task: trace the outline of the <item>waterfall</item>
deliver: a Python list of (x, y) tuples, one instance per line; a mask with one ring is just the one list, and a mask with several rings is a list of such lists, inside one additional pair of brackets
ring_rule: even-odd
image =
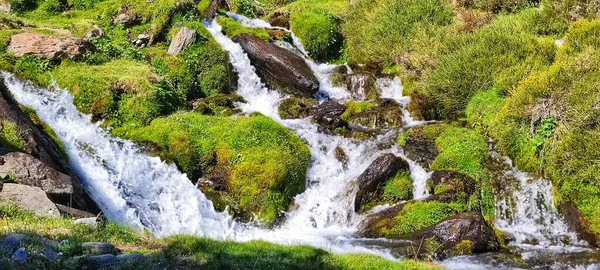
[(165, 236), (182, 233), (193, 234), (219, 239), (227, 237), (233, 230), (234, 224), (229, 214), (216, 212), (211, 201), (206, 198), (176, 166), (167, 164), (158, 158), (145, 155), (130, 141), (114, 138), (96, 124), (92, 124), (90, 116), (80, 113), (73, 103), (73, 97), (65, 90), (57, 88), (53, 91), (37, 88), (16, 78), (7, 72), (2, 72), (7, 88), (19, 103), (35, 110), (40, 118), (53, 129), (66, 148), (71, 166), (88, 193), (110, 220), (137, 228), (147, 229), (157, 236)]
[(562, 218), (554, 208), (553, 189), (552, 184), (548, 180), (536, 177), (528, 173), (520, 171), (513, 165), (511, 160), (492, 150), (489, 155), (498, 162), (502, 162), (505, 168), (501, 180), (509, 192), (496, 197), (496, 226), (501, 230), (511, 234), (514, 238), (512, 245), (519, 247), (547, 249), (562, 249), (566, 247), (585, 246), (586, 244), (578, 240), (576, 233), (572, 232)]

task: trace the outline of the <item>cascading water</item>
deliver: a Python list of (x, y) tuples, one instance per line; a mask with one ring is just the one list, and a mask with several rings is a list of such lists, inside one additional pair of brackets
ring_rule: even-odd
[(164, 236), (181, 233), (195, 234), (215, 238), (226, 238), (232, 231), (234, 224), (228, 214), (216, 212), (211, 201), (206, 198), (191, 182), (185, 175), (179, 172), (175, 166), (166, 164), (158, 158), (144, 155), (132, 142), (114, 138), (97, 125), (91, 123), (91, 117), (78, 112), (73, 103), (73, 97), (66, 91), (58, 88), (53, 92), (35, 88), (31, 84), (19, 80), (9, 73), (1, 72), (8, 89), (19, 103), (35, 110), (40, 118), (53, 129), (65, 146), (71, 165), (87, 191), (109, 219), (135, 227), (148, 229), (157, 236)]

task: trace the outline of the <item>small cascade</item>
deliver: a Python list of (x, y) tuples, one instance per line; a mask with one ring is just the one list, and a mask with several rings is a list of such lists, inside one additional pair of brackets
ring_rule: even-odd
[(78, 112), (73, 102), (73, 98), (67, 91), (57, 88), (53, 91), (33, 87), (30, 82), (23, 82), (7, 72), (2, 72), (7, 88), (19, 103), (35, 110), (40, 118), (53, 129), (65, 146), (71, 166), (90, 195), (110, 220), (129, 225), (136, 228), (146, 229), (159, 237), (183, 233), (200, 235), (218, 239), (229, 237), (235, 226), (229, 214), (216, 212), (211, 201), (206, 198), (191, 182), (184, 174), (180, 173), (174, 165), (169, 165), (157, 158), (146, 155), (130, 141), (114, 138), (97, 125), (91, 123), (91, 117)]
[(585, 246), (583, 242), (579, 241), (575, 232), (570, 231), (568, 226), (554, 208), (553, 203), (552, 184), (548, 180), (536, 177), (528, 173), (519, 171), (508, 157), (504, 157), (492, 150), (489, 155), (497, 162), (501, 162), (505, 169), (500, 179), (507, 193), (496, 197), (496, 225), (500, 230), (510, 233), (514, 238), (512, 245), (525, 248), (556, 249), (562, 249), (566, 247)]

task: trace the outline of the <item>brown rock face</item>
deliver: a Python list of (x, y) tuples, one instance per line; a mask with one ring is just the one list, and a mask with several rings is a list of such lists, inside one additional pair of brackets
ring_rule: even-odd
[(280, 90), (290, 94), (309, 97), (315, 94), (319, 89), (319, 83), (312, 71), (302, 58), (287, 50), (270, 43), (262, 40), (255, 36), (246, 34), (242, 34), (232, 38), (233, 41), (239, 44), (248, 55), (259, 76), (263, 79), (270, 88)]
[(271, 25), (272, 26), (276, 27), (280, 27), (288, 29), (290, 28), (290, 13), (286, 11), (276, 11), (270, 15), (268, 20)]
[(185, 48), (196, 41), (197, 34), (195, 30), (187, 27), (182, 27), (175, 36), (171, 42), (167, 54), (176, 56)]
[(442, 246), (436, 253), (443, 257), (452, 254), (452, 249), (459, 243), (466, 240), (471, 242), (472, 246), (470, 252), (475, 253), (481, 253), (498, 250), (500, 246), (493, 230), (487, 223), (482, 215), (477, 212), (468, 212), (455, 215), (447, 218), (437, 224), (423, 230), (415, 234), (414, 237), (416, 240), (433, 238)]
[(81, 55), (91, 46), (88, 42), (82, 39), (69, 37), (63, 37), (37, 34), (35, 33), (21, 33), (12, 36), (8, 47), (8, 51), (19, 57), (29, 54), (35, 55), (42, 58), (50, 60), (54, 60), (66, 57), (73, 58)]

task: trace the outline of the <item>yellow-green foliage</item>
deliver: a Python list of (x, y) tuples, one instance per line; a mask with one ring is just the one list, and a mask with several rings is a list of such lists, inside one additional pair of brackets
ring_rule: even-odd
[[(0, 223), (4, 224), (0, 229), (1, 234), (24, 233), (28, 236), (23, 244), (29, 253), (28, 266), (38, 269), (75, 269), (78, 264), (69, 262), (71, 258), (77, 262), (78, 256), (84, 255), (80, 244), (84, 242), (105, 241), (113, 244), (125, 253), (138, 252), (147, 256), (133, 264), (121, 264), (121, 269), (162, 269), (176, 266), (182, 269), (324, 269), (330, 270), (347, 269), (396, 269), (417, 270), (442, 269), (436, 265), (406, 260), (395, 262), (377, 256), (362, 254), (337, 255), (318, 249), (306, 246), (282, 246), (261, 241), (253, 241), (241, 243), (229, 241), (219, 241), (192, 236), (174, 236), (158, 240), (145, 233), (137, 232), (110, 222), (97, 228), (91, 228), (90, 226), (73, 224), (73, 218), (43, 218), (7, 205), (0, 205)], [(60, 244), (58, 250), (64, 254), (65, 260), (50, 262), (32, 251), (39, 250), (42, 246), (34, 233), (57, 241), (68, 240), (67, 244)], [(5, 269), (18, 269), (12, 260), (0, 260), (0, 265)]]
[(474, 244), (472, 241), (468, 240), (462, 240), (454, 246), (450, 252), (451, 254), (449, 255), (454, 256), (468, 255), (472, 254), (472, 249), (473, 251)]
[(290, 11), (291, 28), (300, 39), (312, 58), (322, 62), (331, 61), (339, 61), (344, 62), (345, 52), (343, 51), (344, 41), (341, 32), (341, 20), (343, 16), (349, 8), (349, 1), (343, 0), (299, 0), (283, 8)]
[(412, 191), (413, 187), (410, 172), (399, 172), (397, 175), (386, 183), (382, 197), (383, 200), (393, 202), (403, 201), (412, 199)]
[(362, 63), (378, 63), (391, 62), (409, 49), (412, 41), (418, 36), (425, 35), (432, 35), (443, 27), (451, 22), (453, 13), (447, 5), (447, 1), (441, 0), (359, 0), (351, 8), (348, 16), (343, 25), (343, 32), (348, 44), (348, 53), (351, 61)]
[(22, 151), (26, 146), (26, 142), (19, 133), (18, 128), (15, 123), (3, 120), (4, 121), (0, 121), (0, 146), (2, 146), (11, 148)]
[(457, 213), (456, 205), (449, 204), (435, 201), (427, 202), (420, 201), (407, 204), (391, 222), (389, 225), (380, 230), (381, 235), (387, 238), (398, 238), (405, 237), (420, 230), (435, 224), (447, 217)]
[(424, 76), (424, 81), (420, 84), (419, 89), (425, 97), (434, 97), (437, 116), (444, 118), (456, 118), (461, 116), (469, 100), (477, 93), (494, 88), (503, 93), (507, 92), (520, 80), (536, 70), (548, 65), (553, 61), (555, 53), (554, 41), (549, 38), (540, 38), (528, 32), (530, 30), (525, 23), (521, 23), (519, 19), (526, 16), (529, 11), (525, 11), (518, 14), (501, 16), (493, 23), (475, 31), (449, 38), (446, 42), (447, 46), (439, 52), (441, 56), (437, 61), (437, 66), (429, 71)]
[(116, 121), (146, 123), (158, 114), (157, 90), (151, 82), (158, 80), (157, 75), (153, 73), (148, 65), (141, 62), (126, 60), (116, 60), (105, 64), (96, 66), (79, 63), (63, 62), (53, 73), (53, 77), (57, 82), (59, 86), (67, 89), (74, 95), (74, 102), (80, 111), (91, 114), (98, 119), (109, 119)]
[(246, 218), (252, 217), (252, 212), (264, 220), (267, 225), (274, 221), (281, 211), (286, 210), (293, 196), (303, 191), (305, 187), (305, 176), (310, 160), (310, 153), (308, 149), (296, 135), (267, 117), (259, 116), (230, 118), (201, 115), (196, 113), (178, 113), (171, 116), (154, 120), (150, 126), (129, 131), (126, 136), (136, 141), (147, 141), (155, 143), (162, 149), (161, 157), (176, 162), (181, 170), (196, 180), (203, 174), (216, 170), (232, 171), (227, 183), (228, 195), (233, 197), (235, 202), (234, 210), (239, 209), (239, 214)]
[(249, 34), (254, 35), (265, 41), (268, 41), (270, 37), (266, 30), (262, 28), (255, 28), (245, 27), (236, 21), (228, 17), (219, 16), (217, 19), (218, 23), (222, 26), (222, 30), (224, 34), (225, 34), (229, 37), (231, 37), (242, 34)]

